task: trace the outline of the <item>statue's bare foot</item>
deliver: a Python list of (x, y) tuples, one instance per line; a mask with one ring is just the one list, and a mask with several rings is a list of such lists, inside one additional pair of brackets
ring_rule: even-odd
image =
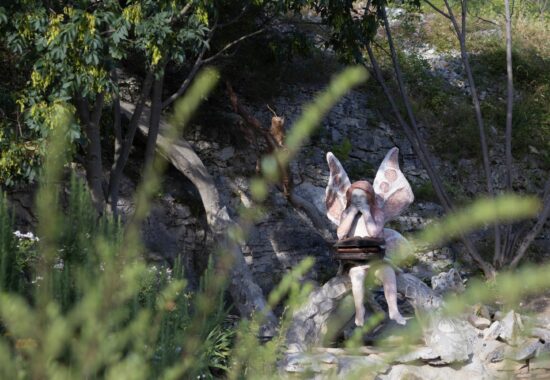
[(406, 320), (399, 312), (400, 311), (389, 311), (389, 318), (397, 323), (401, 325), (406, 325), (407, 321)]

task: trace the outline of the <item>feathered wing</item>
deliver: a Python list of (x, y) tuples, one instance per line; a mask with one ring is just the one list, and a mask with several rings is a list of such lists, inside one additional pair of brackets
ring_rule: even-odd
[(325, 203), (327, 212), (327, 216), (332, 222), (338, 226), (340, 223), (340, 218), (346, 206), (346, 193), (351, 184), (347, 174), (339, 161), (332, 152), (328, 152), (326, 156), (329, 169), (329, 180), (326, 188), (325, 197)]
[(386, 155), (377, 172), (373, 186), (376, 197), (377, 203), (384, 213), (384, 220), (386, 222), (394, 218), (403, 212), (414, 200), (414, 195), (410, 185), (400, 169), (398, 160), (399, 148), (392, 148)]

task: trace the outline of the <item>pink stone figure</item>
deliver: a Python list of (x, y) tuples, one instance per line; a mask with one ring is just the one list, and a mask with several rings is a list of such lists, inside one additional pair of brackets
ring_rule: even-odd
[[(338, 226), (337, 233), (339, 239), (354, 237), (363, 237), (384, 238), (386, 242), (386, 253), (391, 256), (402, 244), (408, 245), (407, 240), (395, 230), (384, 228), (385, 223), (396, 217), (413, 202), (414, 196), (410, 185), (399, 168), (398, 158), (399, 148), (392, 148), (386, 155), (378, 170), (372, 185), (367, 181), (359, 181), (352, 184), (338, 159), (329, 151), (326, 156), (330, 172), (329, 181), (326, 188), (325, 201), (328, 218)], [(382, 282), (388, 306), (389, 318), (402, 325), (406, 324), (406, 320), (400, 313), (397, 306), (396, 279), (394, 269), (388, 264), (377, 266), (375, 276)], [(357, 326), (363, 326), (365, 313), (364, 304), (364, 285), (365, 277), (370, 265), (366, 264), (351, 268), (349, 272), (355, 306), (355, 322)]]

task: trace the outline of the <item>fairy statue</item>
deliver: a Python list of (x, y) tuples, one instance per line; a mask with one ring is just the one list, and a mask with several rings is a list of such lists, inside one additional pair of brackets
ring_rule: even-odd
[[(383, 227), (387, 222), (401, 214), (415, 199), (410, 185), (401, 171), (398, 162), (399, 148), (392, 148), (386, 155), (377, 172), (373, 183), (363, 180), (351, 183), (339, 160), (329, 151), (326, 156), (330, 172), (328, 184), (326, 188), (325, 201), (328, 218), (337, 226), (337, 235), (339, 240), (354, 238), (368, 238), (378, 239), (385, 242), (386, 259), (398, 250), (399, 246), (409, 242), (397, 231)], [(364, 303), (364, 284), (366, 275), (369, 269), (373, 268), (375, 276), (383, 283), (384, 294), (387, 301), (389, 318), (402, 325), (406, 324), (406, 320), (399, 311), (397, 304), (396, 279), (395, 272), (389, 261), (384, 260), (376, 265), (367, 261), (356, 263), (349, 270), (355, 307), (355, 324), (363, 327), (365, 314)]]

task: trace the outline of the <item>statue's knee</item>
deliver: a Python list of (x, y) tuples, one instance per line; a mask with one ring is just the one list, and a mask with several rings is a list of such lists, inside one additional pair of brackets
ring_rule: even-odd
[(349, 275), (351, 280), (354, 281), (363, 281), (365, 277), (365, 270), (361, 268), (351, 268), (349, 271)]

